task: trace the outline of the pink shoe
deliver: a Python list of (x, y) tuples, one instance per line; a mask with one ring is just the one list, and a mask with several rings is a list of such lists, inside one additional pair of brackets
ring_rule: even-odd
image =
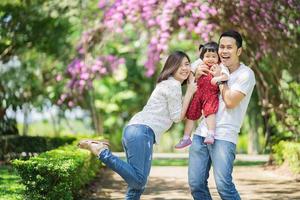
[(189, 146), (192, 142), (190, 138), (186, 139), (181, 139), (179, 143), (174, 146), (176, 147), (174, 148), (179, 149)]
[(205, 138), (204, 143), (207, 144), (213, 144), (214, 142), (214, 136), (213, 135), (209, 135)]

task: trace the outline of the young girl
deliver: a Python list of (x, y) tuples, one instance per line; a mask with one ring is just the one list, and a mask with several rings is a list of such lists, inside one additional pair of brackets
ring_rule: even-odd
[(194, 121), (199, 119), (203, 113), (205, 117), (208, 128), (208, 133), (205, 139), (204, 143), (209, 144), (214, 144), (215, 122), (216, 124), (215, 114), (218, 109), (219, 102), (218, 98), (219, 90), (218, 84), (219, 84), (223, 81), (227, 81), (229, 76), (229, 72), (227, 68), (223, 65), (219, 66), (221, 67), (221, 76), (215, 77), (212, 75), (216, 74), (216, 70), (220, 69), (217, 65), (221, 62), (218, 55), (218, 44), (214, 42), (209, 42), (199, 47), (200, 53), (200, 59), (196, 60), (192, 65), (192, 68), (198, 66), (203, 63), (209, 67), (211, 73), (207, 75), (201, 76), (197, 81), (198, 89), (195, 94), (190, 104), (186, 115), (187, 119), (185, 124), (184, 135), (180, 142), (174, 148), (183, 148), (191, 144), (192, 142), (190, 138), (193, 130), (194, 125)]
[(151, 166), (153, 147), (153, 143), (159, 143), (162, 134), (170, 128), (173, 122), (178, 122), (184, 118), (191, 99), (197, 88), (193, 75), (190, 77), (185, 96), (182, 102), (182, 94), (181, 85), (188, 79), (190, 72), (190, 59), (186, 54), (180, 51), (176, 51), (169, 56), (158, 78), (156, 86), (143, 110), (133, 116), (128, 125), (124, 128), (122, 142), (127, 159), (127, 163), (111, 153), (108, 147), (110, 145), (106, 142), (90, 140), (83, 140), (79, 142), (78, 147), (89, 150), (99, 158), (107, 166), (119, 174), (128, 184), (128, 189), (126, 195), (126, 199), (134, 200), (139, 199), (144, 190), (150, 170)]

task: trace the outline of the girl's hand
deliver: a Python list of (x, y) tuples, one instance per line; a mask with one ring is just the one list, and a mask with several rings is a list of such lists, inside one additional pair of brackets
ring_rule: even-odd
[(196, 70), (195, 73), (195, 77), (197, 80), (200, 76), (204, 75), (208, 75), (208, 73), (210, 73), (209, 67), (205, 64), (204, 63), (200, 65), (199, 65)]
[(211, 79), (211, 83), (212, 85), (216, 85), (219, 80), (219, 78), (217, 77), (215, 77)]
[(194, 94), (196, 92), (197, 88), (197, 83), (195, 81), (195, 76), (194, 78), (193, 74), (190, 74), (188, 78), (187, 87), (187, 93)]
[(220, 65), (216, 64), (212, 66), (210, 70), (210, 73), (215, 77), (222, 75), (221, 74), (221, 69)]

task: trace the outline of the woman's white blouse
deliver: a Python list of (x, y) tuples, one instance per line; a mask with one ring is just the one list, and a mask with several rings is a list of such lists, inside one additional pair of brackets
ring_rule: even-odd
[(173, 122), (179, 122), (180, 120), (182, 108), (182, 96), (181, 83), (173, 78), (174, 77), (169, 77), (168, 79), (161, 82), (157, 84), (149, 99), (147, 103), (144, 107), (143, 110), (134, 115), (130, 121), (128, 125), (135, 124), (141, 124), (149, 126), (154, 131), (156, 143), (159, 143), (162, 134), (168, 130), (172, 126)]

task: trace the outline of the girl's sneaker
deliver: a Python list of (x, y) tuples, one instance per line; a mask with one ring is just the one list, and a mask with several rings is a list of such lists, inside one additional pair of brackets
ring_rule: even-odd
[(174, 148), (179, 149), (189, 146), (192, 142), (190, 138), (186, 139), (181, 139), (179, 143), (174, 146), (176, 147)]

